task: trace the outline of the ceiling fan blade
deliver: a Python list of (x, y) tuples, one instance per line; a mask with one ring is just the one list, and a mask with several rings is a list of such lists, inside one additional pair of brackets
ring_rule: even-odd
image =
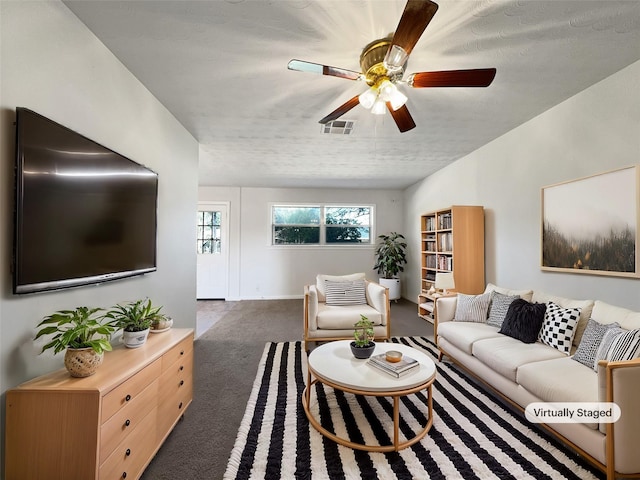
[(387, 107), (398, 127), (401, 133), (403, 133), (416, 127), (416, 125), (405, 104), (403, 106), (394, 111), (391, 106), (390, 102), (386, 102)]
[(321, 119), (318, 123), (325, 124), (331, 121), (335, 120), (343, 115), (359, 104), (359, 96), (356, 96), (346, 102), (328, 115)]
[(358, 80), (361, 76), (362, 73), (336, 67), (329, 66), (293, 59), (288, 64), (288, 69), (292, 70), (325, 75), (354, 80)]
[(437, 4), (429, 0), (408, 0), (400, 20), (393, 37), (391, 45), (398, 45), (409, 55), (417, 42), (435, 14), (438, 8)]
[(407, 78), (407, 84), (415, 88), (438, 87), (486, 87), (491, 84), (496, 74), (496, 68), (489, 68), (487, 69), (453, 70), (449, 71), (424, 72), (411, 74)]

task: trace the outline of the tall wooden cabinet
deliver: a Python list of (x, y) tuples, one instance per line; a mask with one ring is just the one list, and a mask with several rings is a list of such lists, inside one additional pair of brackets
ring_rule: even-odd
[(421, 215), (421, 293), (418, 302), (420, 315), (426, 318), (430, 313), (428, 309), (420, 310), (420, 304), (428, 304), (426, 293), (435, 283), (435, 277), (437, 272), (453, 272), (456, 292), (468, 294), (479, 294), (485, 289), (484, 250), (484, 210), (482, 206), (452, 206), (445, 209)]
[(192, 400), (193, 392), (193, 329), (172, 329), (166, 332), (150, 335), (146, 345), (136, 349), (129, 349), (119, 346), (106, 353), (103, 363), (94, 375), (84, 378), (73, 378), (63, 369), (35, 379), (6, 392), (5, 474), (7, 479), (98, 479), (103, 480), (138, 479)]

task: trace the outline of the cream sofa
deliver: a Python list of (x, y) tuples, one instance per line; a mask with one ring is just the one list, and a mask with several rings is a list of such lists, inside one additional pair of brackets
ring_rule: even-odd
[[(357, 273), (349, 275), (336, 276), (330, 275), (317, 275), (315, 284), (304, 286), (304, 347), (306, 351), (308, 341), (318, 342), (323, 341), (353, 339), (354, 325), (361, 319), (360, 315), (364, 315), (372, 322), (376, 340), (388, 340), (390, 336), (390, 312), (389, 293), (387, 288), (373, 282), (367, 281), (364, 273)], [(365, 296), (363, 303), (347, 305), (328, 305), (326, 301), (326, 282), (349, 283), (356, 281), (364, 281)]]
[[(482, 323), (455, 321), (457, 297), (441, 297), (437, 301), (436, 340), (441, 360), (445, 356), (488, 385), (504, 398), (524, 411), (531, 402), (614, 402), (621, 408), (621, 418), (615, 423), (550, 423), (541, 425), (567, 443), (606, 473), (608, 480), (613, 480), (618, 475), (640, 476), (640, 368), (640, 359), (614, 362), (597, 361), (596, 371), (576, 361), (572, 357), (538, 341), (528, 344), (500, 333), (498, 327)], [(617, 323), (625, 330), (640, 329), (640, 312), (635, 312), (598, 301), (569, 299), (550, 295), (540, 291), (509, 290), (489, 284), (485, 292), (495, 291), (504, 295), (516, 295), (531, 302), (546, 303), (550, 301), (564, 308), (580, 307), (580, 315), (570, 355), (575, 353), (590, 318), (601, 324)]]

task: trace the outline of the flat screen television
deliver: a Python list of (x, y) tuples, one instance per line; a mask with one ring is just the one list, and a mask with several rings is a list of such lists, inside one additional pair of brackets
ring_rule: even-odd
[(13, 293), (22, 294), (93, 284), (156, 271), (156, 242), (158, 175), (151, 170), (73, 131), (26, 108), (16, 108), (16, 196), (14, 226)]

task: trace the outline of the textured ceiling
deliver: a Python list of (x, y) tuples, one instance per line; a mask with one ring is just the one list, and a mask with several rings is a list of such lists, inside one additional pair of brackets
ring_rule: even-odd
[(359, 56), (364, 45), (394, 31), (404, 8), (405, 0), (249, 0), (181, 1), (159, 0), (134, 1), (68, 0), (64, 2), (200, 142), (200, 185), (225, 186), (384, 188), (405, 188), (639, 59), (640, 55), (640, 1), (587, 0), (552, 1), (440, 0), (438, 11), (411, 54), (406, 72), (495, 67), (498, 75), (489, 88), (402, 88), (409, 98), (407, 105), (418, 127), (401, 135), (389, 114), (377, 117), (358, 105), (342, 118), (356, 121), (352, 135), (323, 135), (318, 120), (367, 87), (361, 82), (287, 70), (287, 62), (293, 58), (359, 71)]

